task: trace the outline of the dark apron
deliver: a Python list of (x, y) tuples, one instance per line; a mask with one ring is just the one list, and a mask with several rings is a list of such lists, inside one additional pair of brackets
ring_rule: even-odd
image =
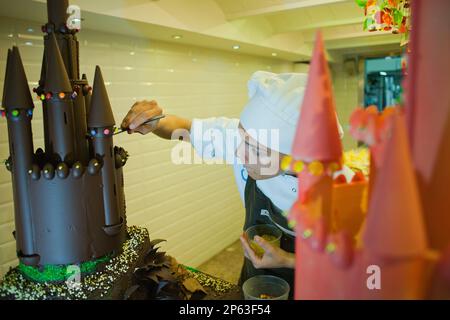
[[(287, 230), (290, 230), (287, 219), (282, 216), (282, 212), (274, 206), (270, 199), (263, 194), (256, 185), (256, 181), (249, 176), (245, 188), (245, 203), (246, 215), (244, 229), (245, 230), (252, 226), (262, 224), (278, 225)], [(245, 258), (240, 277), (239, 284), (241, 285), (248, 279), (257, 275), (272, 275), (282, 278), (288, 282), (291, 288), (290, 294), (290, 298), (292, 298), (294, 290), (294, 269), (283, 268), (275, 269), (255, 269), (252, 263), (249, 259)], [(283, 233), (280, 244), (281, 249), (291, 253), (295, 253), (295, 237), (284, 232)], [(265, 215), (260, 214), (263, 211)]]

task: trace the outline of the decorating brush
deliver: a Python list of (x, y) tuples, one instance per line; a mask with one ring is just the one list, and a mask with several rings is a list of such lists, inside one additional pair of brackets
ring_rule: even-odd
[[(165, 115), (161, 115), (154, 117), (148, 120), (141, 125), (144, 125), (149, 124), (156, 121), (160, 120), (166, 117)], [(124, 129), (122, 128), (116, 128), (116, 129), (113, 135), (117, 135), (122, 133), (125, 132), (126, 132), (130, 129), (126, 128)]]

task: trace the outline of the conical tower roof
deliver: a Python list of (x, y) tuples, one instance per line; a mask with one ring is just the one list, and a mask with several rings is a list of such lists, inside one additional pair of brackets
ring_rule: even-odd
[(64, 63), (55, 35), (52, 32), (49, 36), (49, 40), (47, 44), (45, 56), (47, 61), (47, 69), (45, 73), (45, 91), (55, 93), (62, 92), (72, 92), (72, 87)]
[(19, 50), (14, 45), (13, 49), (8, 51), (8, 60), (7, 64), (2, 104), (5, 109), (30, 109), (35, 107), (29, 90), (28, 83)]
[(422, 255), (427, 250), (427, 240), (418, 189), (407, 138), (407, 134), (404, 116), (399, 114), (394, 117), (393, 130), (391, 138), (387, 143), (382, 167), (378, 172), (371, 198), (366, 224), (366, 228), (363, 240), (365, 248), (376, 255), (393, 258), (398, 258)]
[(337, 121), (334, 98), (332, 88), (329, 70), (325, 56), (325, 52), (321, 33), (317, 32), (316, 41), (313, 57), (311, 63), (308, 81), (301, 110), (301, 112), (293, 147), (293, 157), (300, 160), (309, 161), (317, 160), (320, 161), (340, 161), (342, 154), (342, 146)]
[(93, 90), (90, 108), (89, 107), (88, 126), (90, 128), (109, 127), (115, 125), (115, 121), (105, 85), (100, 67), (98, 66), (96, 67), (95, 76)]

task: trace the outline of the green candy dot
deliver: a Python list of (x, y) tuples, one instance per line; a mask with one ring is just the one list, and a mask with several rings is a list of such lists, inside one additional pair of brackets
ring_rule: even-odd
[(336, 245), (333, 243), (329, 243), (326, 247), (326, 251), (329, 253), (334, 253), (336, 250)]
[(310, 238), (311, 237), (313, 233), (311, 229), (308, 229), (304, 231), (303, 234), (303, 238), (306, 239)]
[(12, 112), (12, 116), (17, 117), (19, 116), (19, 111), (17, 110), (13, 110)]

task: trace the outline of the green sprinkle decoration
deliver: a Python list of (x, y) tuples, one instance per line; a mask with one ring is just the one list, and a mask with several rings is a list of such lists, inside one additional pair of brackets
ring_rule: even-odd
[[(144, 228), (132, 226), (127, 228), (128, 234), (128, 239), (123, 243), (121, 253), (113, 257), (105, 257), (78, 265), (81, 275), (81, 282), (74, 282), (70, 285), (64, 281), (54, 281), (57, 280), (69, 279), (73, 273), (68, 271), (66, 266), (45, 266), (40, 270), (36, 268), (22, 265), (9, 271), (0, 283), (0, 299), (29, 300), (85, 300), (94, 298), (97, 299), (107, 299), (111, 294), (116, 281), (125, 275), (131, 272), (131, 265), (135, 264), (140, 257), (139, 253), (149, 238), (148, 231)], [(105, 264), (100, 267), (101, 262)]]
[[(31, 280), (39, 282), (55, 282), (64, 281), (71, 277), (76, 271), (71, 271), (70, 265), (47, 265), (40, 268), (25, 265), (21, 263), (19, 265), (19, 269), (25, 276)], [(91, 261), (89, 261), (82, 263), (78, 266), (82, 275), (85, 274), (89, 274), (95, 272), (97, 267), (99, 264), (107, 262), (111, 257), (107, 256)]]

